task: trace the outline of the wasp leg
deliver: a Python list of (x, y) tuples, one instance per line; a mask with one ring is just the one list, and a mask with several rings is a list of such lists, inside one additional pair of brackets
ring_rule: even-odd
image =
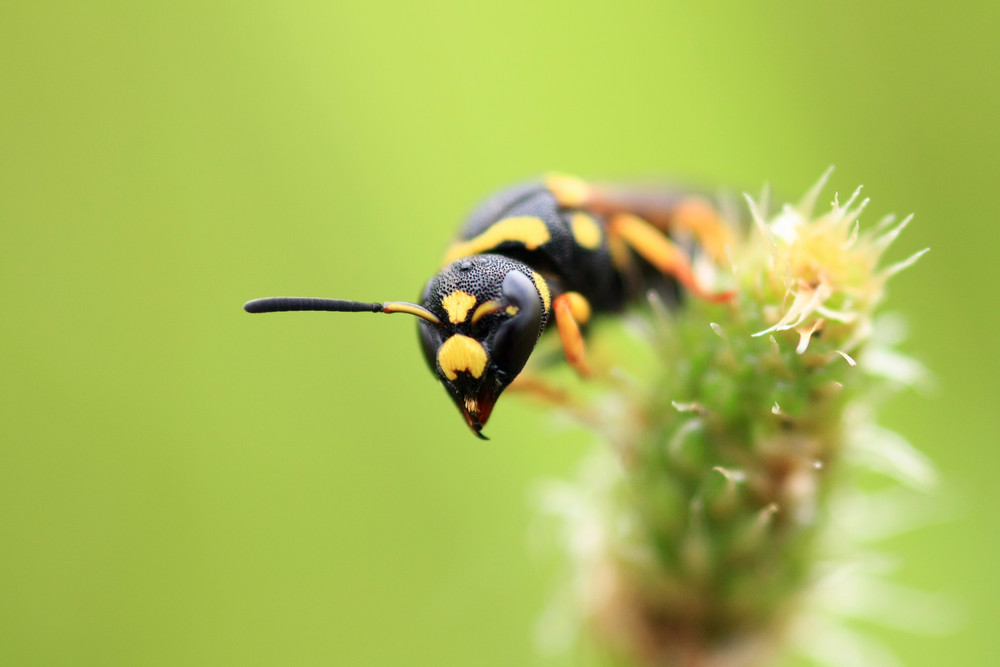
[(663, 273), (674, 277), (686, 289), (700, 298), (714, 302), (724, 302), (733, 298), (734, 292), (710, 292), (700, 286), (695, 278), (689, 260), (682, 250), (654, 226), (643, 219), (629, 213), (623, 213), (612, 216), (608, 226), (609, 235), (621, 238), (636, 253)]
[(522, 372), (513, 381), (505, 391), (532, 397), (553, 407), (563, 407), (570, 406), (573, 402), (571, 396), (566, 390), (553, 385), (536, 375)]
[(688, 197), (681, 201), (677, 206), (671, 218), (670, 229), (682, 230), (690, 233), (716, 262), (724, 261), (727, 253), (727, 247), (730, 243), (730, 233), (720, 218), (715, 208), (706, 200), (700, 197)]
[(571, 176), (555, 174), (546, 178), (546, 185), (552, 191), (560, 206), (572, 208), (585, 208), (596, 213), (610, 216), (627, 213), (636, 215), (664, 232), (678, 231), (690, 234), (716, 262), (726, 259), (726, 248), (730, 241), (730, 234), (715, 208), (706, 197), (665, 188), (635, 187), (622, 187), (600, 184), (593, 184)]
[(592, 374), (585, 360), (585, 346), (580, 326), (589, 320), (591, 312), (590, 304), (583, 296), (575, 292), (568, 292), (553, 298), (552, 305), (558, 330), (567, 361), (581, 377), (588, 377)]

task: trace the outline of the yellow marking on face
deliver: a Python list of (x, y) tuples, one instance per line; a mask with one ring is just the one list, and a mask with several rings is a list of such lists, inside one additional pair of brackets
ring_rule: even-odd
[(550, 235), (545, 223), (542, 219), (532, 216), (521, 216), (508, 218), (498, 221), (479, 235), (467, 241), (463, 241), (453, 244), (446, 255), (444, 263), (448, 264), (460, 258), (483, 253), (494, 249), (504, 242), (514, 242), (522, 244), (529, 250), (534, 250), (550, 240)]
[(451, 293), (442, 299), (442, 305), (447, 313), (452, 324), (458, 324), (464, 322), (470, 309), (477, 304), (477, 298), (461, 290), (456, 290)]
[(461, 334), (457, 334), (450, 337), (443, 343), (438, 352), (437, 357), (438, 362), (447, 379), (454, 381), (462, 370), (467, 372), (474, 378), (480, 378), (484, 373), (488, 358), (486, 351), (479, 342), (472, 338)]
[(493, 299), (478, 306), (474, 312), (471, 319), (471, 323), (475, 324), (484, 317), (499, 311), (501, 308), (501, 304)]
[(542, 297), (545, 311), (548, 312), (551, 307), (551, 293), (545, 279), (539, 274), (533, 271), (532, 274), (533, 279), (538, 290)]
[(510, 316), (514, 316), (515, 315), (519, 312), (519, 308), (517, 306), (509, 305), (505, 310), (506, 314)]
[(590, 196), (590, 189), (586, 182), (578, 178), (562, 174), (552, 174), (545, 179), (545, 186), (552, 192), (560, 206), (570, 208), (577, 208), (583, 206), (588, 200)]
[(575, 321), (580, 324), (584, 324), (590, 319), (592, 312), (591, 306), (586, 298), (582, 295), (576, 292), (567, 292), (564, 296), (568, 302), (570, 313)]
[(573, 216), (571, 222), (571, 226), (573, 237), (577, 244), (587, 249), (594, 250), (600, 247), (602, 240), (602, 235), (600, 227), (593, 217), (583, 212), (576, 212)]

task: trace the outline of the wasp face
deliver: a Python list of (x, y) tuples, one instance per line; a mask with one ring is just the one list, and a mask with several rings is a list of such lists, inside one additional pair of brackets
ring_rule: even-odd
[(428, 282), (424, 292), (423, 305), (441, 321), (438, 325), (421, 319), (419, 326), (421, 345), (427, 363), (442, 383), (475, 434), (485, 439), (481, 433), (499, 396), (523, 368), (545, 324), (548, 301), (544, 280), (521, 262), (497, 255), (478, 255), (453, 262)]

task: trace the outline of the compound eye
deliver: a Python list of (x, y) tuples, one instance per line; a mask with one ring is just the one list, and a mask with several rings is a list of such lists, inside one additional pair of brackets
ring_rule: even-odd
[(421, 348), (424, 357), (432, 373), (437, 374), (437, 353), (443, 342), (441, 329), (425, 321), (420, 321), (418, 325)]
[(524, 367), (537, 341), (540, 332), (542, 317), (542, 308), (539, 294), (531, 279), (519, 271), (513, 270), (507, 274), (501, 287), (504, 300), (517, 309), (515, 314), (499, 326), (493, 343), (492, 356), (493, 362), (498, 370), (507, 376), (508, 381), (512, 380)]

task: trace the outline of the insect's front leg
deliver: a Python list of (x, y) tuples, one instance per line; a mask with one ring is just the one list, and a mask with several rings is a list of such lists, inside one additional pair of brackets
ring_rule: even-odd
[(566, 292), (555, 297), (552, 302), (552, 307), (555, 317), (558, 331), (567, 361), (581, 377), (589, 377), (592, 373), (586, 361), (585, 344), (580, 326), (586, 324), (591, 315), (591, 307), (587, 299), (577, 292)]

